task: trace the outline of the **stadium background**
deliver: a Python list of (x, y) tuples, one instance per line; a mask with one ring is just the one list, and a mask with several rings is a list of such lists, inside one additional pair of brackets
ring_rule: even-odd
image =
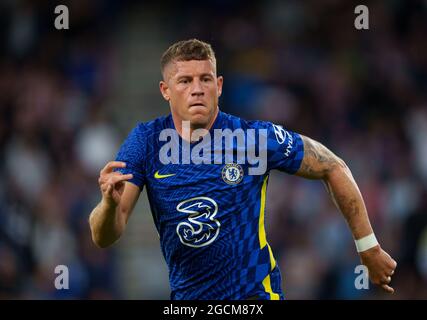
[[(169, 112), (158, 91), (159, 61), (162, 52), (174, 41), (195, 37), (211, 42), (216, 52), (219, 73), (225, 76), (225, 89), (219, 104), (222, 110), (245, 118), (270, 120), (323, 142), (344, 159), (352, 170), (364, 196), (371, 220), (381, 244), (399, 263), (393, 282), (397, 294), (388, 297), (372, 286), (370, 290), (356, 290), (354, 269), (359, 262), (350, 233), (342, 217), (332, 204), (322, 184), (274, 172), (271, 176), (267, 204), (267, 235), (283, 273), (285, 293), (289, 299), (427, 299), (427, 58), (427, 1), (371, 1), (356, 3), (337, 1), (214, 1), (212, 5), (201, 7), (198, 1), (187, 1), (183, 4), (149, 4), (136, 1), (63, 1), (70, 9), (70, 30), (54, 29), (54, 2), (40, 1), (1, 1), (0, 9), (0, 298), (35, 299), (79, 298), (169, 299), (167, 272), (145, 196), (141, 198), (123, 237), (112, 249), (98, 250), (91, 242), (87, 217), (100, 198), (96, 179), (100, 168), (115, 155), (120, 143), (135, 124)], [(358, 31), (353, 27), (356, 4), (366, 4), (370, 11), (370, 30)], [(54, 289), (54, 267), (59, 264), (68, 265), (70, 273), (70, 290)]]

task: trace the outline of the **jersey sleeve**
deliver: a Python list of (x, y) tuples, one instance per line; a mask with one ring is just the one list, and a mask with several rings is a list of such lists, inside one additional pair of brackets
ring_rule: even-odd
[(296, 173), (300, 167), (304, 154), (304, 148), (302, 139), (300, 134), (287, 130), (281, 126), (268, 122), (266, 122), (264, 126), (267, 130), (267, 170), (277, 169), (290, 174)]
[(126, 167), (116, 170), (125, 174), (133, 174), (133, 178), (128, 181), (138, 186), (142, 190), (145, 183), (146, 175), (145, 161), (146, 139), (143, 128), (143, 124), (138, 124), (129, 134), (126, 139), (121, 146), (116, 157), (116, 161), (121, 161), (126, 163)]

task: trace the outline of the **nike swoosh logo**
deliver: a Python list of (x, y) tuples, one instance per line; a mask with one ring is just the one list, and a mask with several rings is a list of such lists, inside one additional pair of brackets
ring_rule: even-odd
[(161, 179), (169, 177), (176, 175), (177, 174), (159, 174), (159, 171), (157, 171), (156, 173), (155, 171), (154, 177), (157, 179)]

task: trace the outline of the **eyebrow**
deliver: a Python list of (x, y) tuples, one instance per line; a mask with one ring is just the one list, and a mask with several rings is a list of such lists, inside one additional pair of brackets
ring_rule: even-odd
[[(199, 75), (200, 78), (205, 77), (209, 77), (214, 78), (214, 76), (212, 74), (208, 73), (203, 73)], [(182, 75), (178, 77), (177, 76), (177, 80), (179, 80), (187, 78), (193, 78), (193, 76), (191, 75), (184, 75), (186, 74)]]

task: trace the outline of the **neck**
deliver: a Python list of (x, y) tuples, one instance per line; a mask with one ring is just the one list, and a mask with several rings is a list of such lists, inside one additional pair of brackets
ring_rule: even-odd
[[(183, 130), (182, 123), (184, 120), (177, 116), (172, 112), (172, 118), (174, 123), (175, 129), (176, 129), (178, 133), (183, 139), (188, 140), (187, 137), (191, 137), (192, 134), (194, 130), (201, 129), (210, 130), (212, 127), (219, 113), (219, 108), (217, 107), (213, 115), (210, 120), (206, 125), (202, 126), (194, 126), (190, 121), (190, 126), (189, 130), (190, 132), (188, 134), (188, 130), (183, 134)], [(185, 135), (186, 137), (184, 137), (183, 135)]]

